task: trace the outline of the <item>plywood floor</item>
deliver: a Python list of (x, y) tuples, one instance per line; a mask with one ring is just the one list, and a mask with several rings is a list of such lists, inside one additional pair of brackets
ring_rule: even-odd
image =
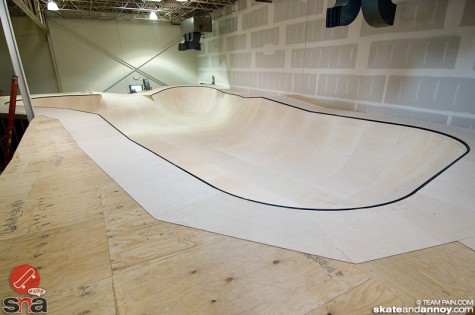
[(38, 116), (32, 121), (12, 162), (0, 177), (0, 298), (14, 294), (9, 285), (8, 279), (12, 269), (19, 264), (30, 264), (38, 268), (41, 274), (41, 286), (47, 290), (50, 314), (330, 314), (371, 314), (374, 306), (414, 306), (417, 299), (475, 299), (475, 252), (462, 244), (457, 242), (359, 264), (352, 264), (260, 244), (155, 220), (128, 195), (81, 150), (57, 120)]

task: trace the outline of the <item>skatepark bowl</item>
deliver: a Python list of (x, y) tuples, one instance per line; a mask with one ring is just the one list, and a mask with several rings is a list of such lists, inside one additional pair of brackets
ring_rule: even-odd
[(396, 202), (411, 196), (468, 153), (470, 147), (462, 141), (452, 136), (441, 132), (403, 124), (346, 116), (315, 105), (303, 107), (284, 103), (267, 98), (238, 95), (224, 90), (204, 86), (200, 87), (170, 87), (147, 94), (121, 95), (108, 93), (36, 97), (33, 101), (35, 107), (63, 108), (99, 115), (129, 139), (208, 185), (234, 197), (272, 206), (309, 210), (350, 210), (375, 207)]

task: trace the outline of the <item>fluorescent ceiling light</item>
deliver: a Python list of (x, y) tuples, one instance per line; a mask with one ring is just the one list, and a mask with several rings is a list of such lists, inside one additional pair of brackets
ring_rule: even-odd
[(149, 19), (152, 20), (158, 20), (158, 18), (155, 12), (151, 11), (153, 12), (150, 12)]
[(188, 0), (175, 0), (178, 2), (186, 2)]
[(53, 1), (49, 1), (47, 4), (47, 9), (51, 11), (55, 11), (59, 10), (59, 8), (57, 4)]

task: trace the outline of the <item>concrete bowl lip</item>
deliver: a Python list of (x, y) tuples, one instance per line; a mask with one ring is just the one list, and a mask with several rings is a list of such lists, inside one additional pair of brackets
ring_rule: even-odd
[[(129, 137), (100, 114), (77, 109), (65, 108), (63, 109), (97, 115), (101, 118), (128, 140), (141, 147), (177, 168), (207, 185), (221, 192), (236, 198), (258, 204), (274, 207), (297, 210), (312, 211), (345, 211), (365, 209), (381, 207), (399, 202), (412, 196), (439, 176), (469, 153), (471, 149), (469, 145), (461, 139), (447, 133), (429, 128), (402, 123), (366, 118), (326, 112), (309, 110), (301, 107), (263, 96), (245, 96), (210, 86), (204, 85), (198, 86), (189, 85), (185, 86), (170, 86), (147, 92), (124, 96), (137, 97), (143, 96), (150, 97), (168, 90), (174, 89), (189, 88), (212, 89), (224, 94), (230, 95), (246, 99), (263, 99), (310, 113), (370, 122), (417, 129), (441, 135), (456, 141), (465, 147), (465, 152), (414, 189), (408, 193), (398, 198), (385, 202), (362, 206), (333, 208), (319, 208), (307, 207), (289, 206), (261, 201), (244, 197), (222, 189), (214, 185), (202, 178), (194, 174)], [(60, 97), (82, 97), (99, 96), (103, 94), (99, 92), (87, 92), (83, 93), (73, 93), (49, 95), (40, 95), (31, 97), (34, 99), (53, 98)], [(54, 109), (59, 107), (40, 106)]]

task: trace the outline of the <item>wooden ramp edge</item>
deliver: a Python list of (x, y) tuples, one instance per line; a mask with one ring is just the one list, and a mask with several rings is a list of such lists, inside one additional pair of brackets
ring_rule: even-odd
[(416, 300), (474, 300), (475, 284), (475, 252), (457, 242), (355, 265), (325, 258), (282, 249), (155, 220), (115, 183), (81, 150), (57, 120), (38, 116), (31, 123), (11, 163), (0, 177), (0, 298), (18, 295), (10, 288), (9, 277), (13, 268), (24, 263), (37, 267), (41, 275), (40, 287), (45, 288), (49, 314), (334, 314), (371, 314), (374, 307), (385, 306), (415, 306)]

